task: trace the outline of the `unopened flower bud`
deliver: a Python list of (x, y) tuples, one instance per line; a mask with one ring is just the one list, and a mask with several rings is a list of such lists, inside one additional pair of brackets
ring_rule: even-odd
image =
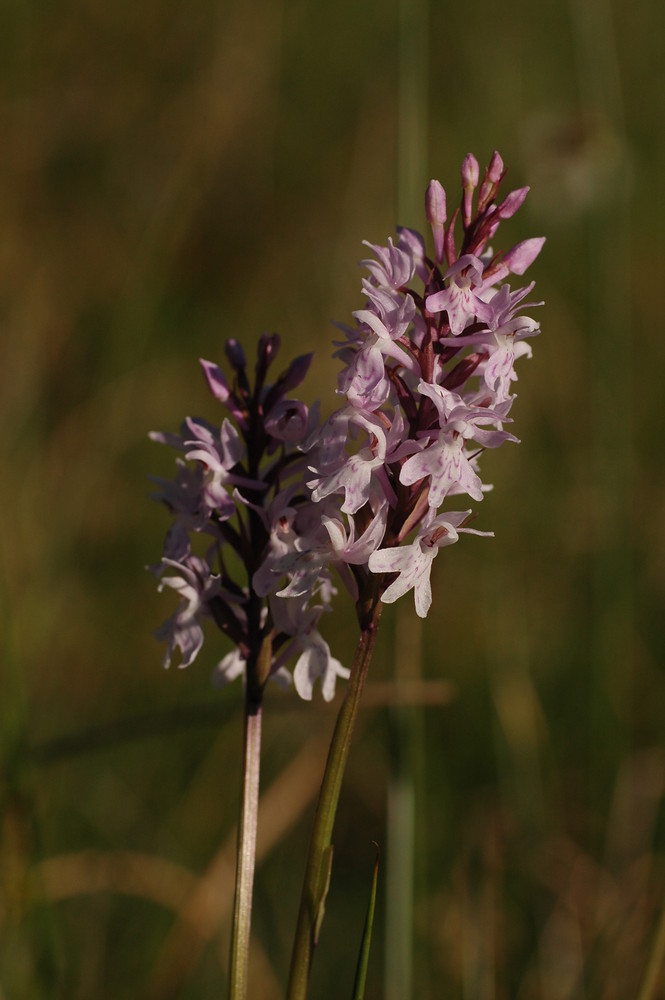
[(233, 338), (229, 338), (226, 342), (225, 347), (226, 354), (233, 368), (236, 370), (244, 369), (246, 366), (246, 357), (243, 349), (239, 342)]
[(544, 237), (538, 238), (530, 238), (519, 243), (506, 253), (501, 263), (508, 268), (511, 273), (518, 275), (522, 275), (534, 261), (540, 252), (545, 241)]
[(493, 153), (488, 169), (488, 178), (493, 184), (498, 185), (503, 175), (504, 169), (504, 163), (499, 153), (495, 150)]
[(479, 167), (478, 162), (473, 154), (468, 154), (464, 158), (461, 169), (462, 179), (462, 186), (465, 191), (470, 188), (472, 190), (476, 188), (479, 180)]
[(516, 213), (523, 203), (530, 188), (527, 186), (511, 192), (498, 207), (496, 211), (496, 215), (503, 220), (510, 218)]
[(278, 381), (279, 390), (282, 394), (295, 388), (303, 381), (308, 371), (314, 356), (312, 352), (298, 357), (294, 359)]
[(504, 173), (504, 166), (502, 158), (497, 151), (494, 151), (491, 160), (479, 189), (478, 198), (478, 209), (479, 213), (484, 212), (496, 196), (498, 188)]
[(201, 358), (200, 361), (209, 389), (214, 397), (224, 404), (227, 404), (232, 395), (226, 377), (218, 366), (213, 363)]
[(427, 222), (431, 225), (435, 248), (436, 263), (441, 263), (443, 259), (444, 239), (444, 226), (447, 217), (446, 210), (446, 196), (445, 191), (439, 181), (432, 179), (429, 184), (426, 192), (425, 205)]
[(277, 333), (270, 334), (265, 333), (260, 337), (257, 349), (256, 376), (256, 381), (257, 387), (262, 387), (266, 377), (267, 372), (279, 349), (281, 341)]
[(271, 364), (279, 349), (281, 341), (279, 334), (275, 333), (270, 334), (265, 333), (260, 336), (257, 352), (257, 364), (269, 366)]
[(466, 228), (469, 225), (472, 217), (472, 210), (473, 193), (478, 184), (479, 178), (479, 167), (477, 159), (471, 154), (467, 154), (463, 160), (461, 169), (463, 193), (463, 223)]

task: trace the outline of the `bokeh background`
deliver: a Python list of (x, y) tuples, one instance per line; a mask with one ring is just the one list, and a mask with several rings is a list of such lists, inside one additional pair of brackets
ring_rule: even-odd
[[(163, 672), (153, 631), (172, 608), (143, 566), (158, 559), (168, 516), (150, 500), (149, 474), (171, 475), (171, 454), (146, 440), (150, 429), (176, 429), (185, 413), (220, 417), (205, 391), (196, 358), (222, 359), (224, 338), (234, 335), (251, 349), (262, 331), (280, 331), (284, 361), (311, 348), (318, 354), (303, 395), (334, 407), (333, 326), (360, 306), (362, 239), (383, 243), (399, 223), (422, 229), (421, 198), (430, 176), (439, 177), (455, 200), (462, 155), (473, 150), (483, 164), (497, 147), (510, 167), (510, 186), (532, 185), (525, 208), (504, 229), (505, 240), (548, 236), (535, 267), (543, 332), (520, 371), (515, 427), (523, 443), (486, 456), (485, 471), (496, 487), (483, 502), (479, 527), (496, 531), (495, 541), (468, 537), (436, 560), (434, 607), (420, 630), (409, 601), (386, 614), (339, 813), (332, 887), (311, 989), (317, 1000), (349, 996), (377, 841), (382, 854), (379, 899), (367, 997), (392, 999), (561, 1000), (665, 996), (658, 975), (665, 943), (661, 912), (665, 898), (665, 776), (663, 376), (665, 8), (658, 0), (586, 0), (466, 4), (281, 0), (62, 1), (6, 4), (2, 11), (0, 200), (1, 690), (0, 998), (8, 1000), (224, 997), (241, 732), (240, 690), (213, 691), (209, 672), (226, 647), (213, 634), (191, 670)], [(282, 997), (314, 797), (335, 708), (276, 691), (268, 697), (251, 996), (267, 1000)], [(348, 661), (356, 638), (349, 607), (327, 624), (336, 655)]]

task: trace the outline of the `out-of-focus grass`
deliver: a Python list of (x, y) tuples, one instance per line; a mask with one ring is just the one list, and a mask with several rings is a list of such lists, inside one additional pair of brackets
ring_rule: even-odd
[[(162, 673), (152, 630), (168, 611), (142, 566), (158, 557), (167, 517), (148, 501), (147, 473), (170, 474), (170, 456), (145, 440), (149, 428), (175, 428), (185, 413), (216, 414), (204, 393), (196, 357), (218, 358), (229, 334), (252, 346), (263, 329), (281, 331), (285, 358), (314, 347), (318, 358), (305, 392), (333, 407), (332, 319), (345, 320), (359, 303), (361, 239), (383, 242), (397, 221), (421, 227), (421, 218), (395, 219), (398, 8), (374, 3), (136, 4), (65, 0), (61, 5), (15, 5), (2, 14), (3, 153), (0, 159), (0, 362), (2, 653), (2, 801), (0, 987), (7, 999), (222, 995), (227, 948), (225, 850), (232, 842), (239, 763), (238, 692), (213, 693), (208, 673), (224, 646), (213, 637), (191, 671)], [(424, 707), (424, 751), (417, 791), (419, 862), (414, 923), (417, 997), (622, 998), (637, 994), (665, 893), (662, 820), (664, 683), (662, 623), (665, 483), (660, 458), (664, 345), (658, 322), (663, 269), (663, 7), (654, 1), (602, 3), (441, 6), (430, 7), (429, 174), (455, 190), (461, 156), (501, 149), (515, 184), (530, 182), (533, 192), (505, 239), (545, 233), (549, 240), (533, 272), (546, 305), (532, 362), (522, 363), (515, 415), (522, 446), (485, 457), (496, 490), (484, 502), (479, 526), (496, 530), (496, 540), (467, 539), (437, 560), (434, 609), (423, 630), (424, 678), (453, 681), (457, 694)], [(254, 997), (278, 997), (284, 982), (313, 796), (308, 750), (333, 721), (330, 708), (300, 705), (276, 691), (267, 704), (264, 788), (277, 784), (278, 807), (268, 801), (256, 900)], [(349, 994), (376, 840), (385, 843), (385, 777), (389, 754), (386, 702), (365, 711), (339, 815), (333, 883), (313, 984), (320, 1000)], [(388, 614), (374, 669), (376, 682), (391, 678), (392, 620)], [(351, 614), (343, 612), (333, 631), (338, 656), (348, 659), (355, 639)], [(383, 996), (381, 943), (376, 941), (366, 996)], [(49, 740), (98, 733), (69, 746)]]

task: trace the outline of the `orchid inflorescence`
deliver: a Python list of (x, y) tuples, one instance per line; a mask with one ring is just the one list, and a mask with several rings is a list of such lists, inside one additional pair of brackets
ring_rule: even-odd
[(336, 678), (349, 676), (319, 632), (319, 622), (335, 596), (333, 570), (356, 602), (361, 627), (370, 596), (389, 604), (413, 589), (418, 616), (426, 616), (431, 603), (430, 571), (438, 550), (457, 541), (460, 533), (489, 534), (469, 527), (472, 510), (443, 510), (449, 498), (465, 495), (478, 502), (488, 488), (480, 479), (479, 459), (483, 451), (517, 439), (509, 431), (515, 359), (532, 354), (526, 339), (540, 332), (537, 322), (522, 313), (534, 283), (513, 291), (505, 280), (510, 274), (522, 276), (541, 250), (543, 238), (526, 239), (502, 254), (489, 246), (501, 222), (513, 216), (529, 192), (525, 186), (498, 200), (498, 189), (506, 173), (500, 156), (495, 151), (481, 181), (477, 159), (469, 154), (462, 163), (462, 200), (448, 221), (445, 190), (437, 180), (429, 182), (425, 213), (433, 235), (434, 255), (429, 258), (422, 235), (405, 228), (386, 246), (367, 245), (372, 252), (362, 284), (365, 301), (336, 351), (344, 366), (337, 385), (344, 404), (322, 423), (317, 406), (310, 408), (289, 396), (306, 375), (312, 356), (299, 357), (270, 384), (267, 377), (280, 343), (276, 334), (261, 337), (252, 380), (241, 345), (229, 339), (225, 351), (234, 377), (229, 382), (216, 363), (201, 361), (209, 389), (227, 412), (220, 428), (201, 419), (186, 418), (180, 434), (152, 434), (153, 438), (180, 450), (175, 481), (159, 480), (159, 495), (174, 517), (157, 571), (161, 588), (172, 587), (181, 598), (177, 610), (157, 633), (167, 644), (165, 666), (179, 648), (183, 668), (193, 662), (203, 643), (202, 620), (211, 617), (235, 645), (214, 672), (221, 683), (242, 675), (257, 701), (269, 677), (294, 685), (301, 698), (311, 699), (314, 681), (320, 679), (325, 700), (333, 698)]

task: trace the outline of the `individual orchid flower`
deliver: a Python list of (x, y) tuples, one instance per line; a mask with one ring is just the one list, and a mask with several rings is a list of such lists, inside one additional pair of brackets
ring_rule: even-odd
[(187, 667), (194, 661), (202, 646), (204, 638), (200, 618), (207, 613), (207, 602), (218, 594), (220, 586), (219, 578), (212, 574), (208, 563), (203, 559), (190, 555), (188, 551), (180, 561), (164, 558), (158, 572), (174, 571), (174, 575), (168, 576), (162, 575), (158, 587), (160, 591), (167, 587), (174, 590), (180, 598), (179, 608), (158, 630), (157, 637), (168, 644), (163, 660), (163, 664), (166, 668), (171, 664), (175, 650), (179, 649), (181, 654), (180, 667)]
[(446, 311), (451, 333), (455, 336), (461, 334), (468, 325), (476, 321), (487, 322), (492, 315), (491, 307), (483, 300), (481, 293), (483, 289), (483, 265), (481, 260), (470, 253), (459, 258), (445, 273), (444, 280), (450, 281), (446, 288), (427, 297), (426, 305), (431, 314)]
[(398, 574), (385, 590), (381, 598), (383, 603), (392, 603), (413, 589), (417, 614), (422, 618), (426, 617), (432, 602), (430, 575), (433, 561), (440, 549), (456, 542), (460, 532), (489, 536), (492, 532), (483, 532), (462, 526), (471, 514), (471, 510), (463, 512), (447, 512), (434, 517), (431, 512), (422, 522), (418, 533), (413, 542), (374, 551), (369, 558), (369, 568), (373, 573)]
[(346, 457), (339, 466), (327, 475), (310, 480), (307, 485), (312, 489), (312, 501), (317, 502), (334, 493), (344, 491), (344, 501), (340, 511), (349, 514), (354, 514), (368, 501), (369, 497), (373, 470), (383, 466), (386, 455), (386, 434), (384, 425), (372, 414), (350, 408), (346, 415), (348, 424), (359, 427), (366, 432), (369, 441), (355, 453)]
[(304, 648), (295, 665), (293, 672), (293, 682), (297, 692), (303, 700), (311, 701), (315, 682), (320, 679), (322, 696), (325, 701), (331, 701), (334, 696), (337, 678), (348, 679), (350, 671), (342, 665), (340, 661), (331, 655), (329, 646), (317, 632), (315, 635), (308, 639), (301, 635), (298, 639), (298, 644)]
[(430, 478), (430, 488), (428, 498), (430, 507), (437, 509), (454, 486), (461, 492), (467, 493), (472, 499), (479, 501), (483, 499), (482, 481), (473, 469), (464, 450), (465, 442), (463, 437), (456, 432), (448, 433), (442, 432), (434, 443), (411, 457), (402, 466), (399, 481), (408, 486)]
[(389, 238), (387, 247), (376, 246), (364, 240), (364, 244), (373, 251), (377, 259), (376, 261), (371, 259), (362, 261), (363, 265), (367, 267), (372, 277), (378, 286), (386, 286), (398, 289), (409, 284), (413, 276), (414, 270), (413, 262), (408, 254), (399, 246), (395, 247), (391, 238)]

